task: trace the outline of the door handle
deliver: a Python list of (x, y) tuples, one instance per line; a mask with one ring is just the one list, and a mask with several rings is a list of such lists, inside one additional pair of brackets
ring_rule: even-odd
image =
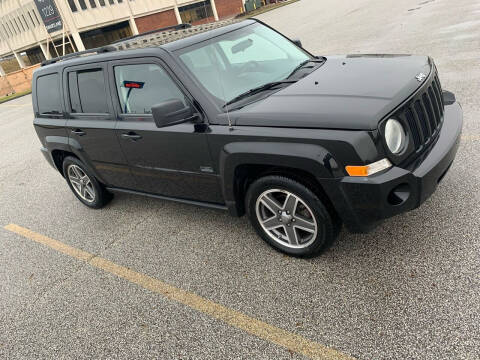
[(76, 136), (83, 136), (87, 134), (83, 131), (79, 129), (76, 129), (71, 131), (72, 133), (72, 134), (78, 135)]
[(143, 138), (142, 137), (142, 136), (137, 134), (133, 132), (128, 132), (130, 133), (124, 133), (120, 136), (125, 139), (129, 139), (133, 141), (135, 141)]

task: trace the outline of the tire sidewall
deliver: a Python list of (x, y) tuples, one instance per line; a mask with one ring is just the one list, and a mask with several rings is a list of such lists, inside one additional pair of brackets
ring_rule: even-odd
[[(76, 158), (72, 157), (66, 157), (63, 162), (63, 173), (66, 180), (70, 188), (73, 193), (82, 203), (88, 207), (92, 208), (97, 209), (105, 205), (105, 191), (102, 185), (98, 182), (96, 178), (88, 168), (81, 161)], [(92, 184), (95, 194), (95, 200), (92, 202), (88, 202), (83, 199), (79, 196), (71, 183), (68, 175), (67, 170), (70, 165), (76, 165), (81, 168), (84, 173), (88, 175)]]
[[(306, 257), (314, 255), (320, 252), (326, 245), (330, 243), (334, 236), (332, 220), (330, 215), (326, 208), (317, 196), (311, 191), (303, 185), (289, 178), (278, 176), (267, 176), (256, 181), (248, 188), (246, 199), (246, 205), (247, 213), (253, 226), (258, 234), (270, 245), (275, 249), (293, 256)], [(259, 196), (264, 192), (271, 189), (278, 189), (288, 191), (299, 197), (308, 205), (316, 219), (318, 227), (318, 231), (317, 236), (313, 243), (307, 247), (298, 249), (285, 246), (274, 240), (264, 231), (257, 217), (256, 210), (256, 203)]]

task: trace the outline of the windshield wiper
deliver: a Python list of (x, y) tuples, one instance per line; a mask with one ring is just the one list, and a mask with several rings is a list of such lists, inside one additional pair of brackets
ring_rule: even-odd
[(232, 104), (245, 98), (264, 91), (271, 89), (276, 86), (278, 85), (298, 82), (295, 80), (281, 80), (283, 81), (278, 81), (267, 83), (258, 87), (249, 90), (237, 96), (231, 100), (226, 103), (223, 107), (225, 108), (227, 106)]
[(299, 65), (292, 70), (292, 72), (285, 78), (287, 79), (289, 78), (306, 65), (312, 62), (315, 63), (322, 63), (326, 60), (322, 59), (307, 59), (299, 64)]

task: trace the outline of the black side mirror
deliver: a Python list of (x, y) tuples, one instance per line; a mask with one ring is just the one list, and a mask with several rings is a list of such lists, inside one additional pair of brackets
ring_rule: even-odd
[(292, 39), (291, 41), (297, 46), (301, 48), (303, 48), (302, 43), (300, 39)]
[(191, 120), (195, 117), (192, 110), (191, 106), (186, 106), (182, 100), (178, 99), (170, 99), (172, 100), (167, 100), (153, 106), (151, 110), (156, 126), (160, 128), (173, 125)]

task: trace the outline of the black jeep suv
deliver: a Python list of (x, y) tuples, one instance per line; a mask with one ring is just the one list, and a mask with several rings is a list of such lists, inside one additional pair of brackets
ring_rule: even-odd
[(247, 213), (258, 234), (273, 247), (289, 254), (300, 256), (316, 254), (337, 236), (343, 222), (350, 231), (367, 231), (384, 219), (417, 208), (432, 194), (454, 160), (459, 144), (462, 126), (462, 111), (453, 94), (442, 90), (435, 65), (428, 56), (380, 55), (314, 56), (302, 48), (299, 41), (292, 41), (259, 21), (248, 20), (228, 24), (210, 25), (209, 31), (185, 26), (126, 40), (108, 47), (48, 61), (33, 76), (34, 123), (45, 157), (64, 177), (77, 198), (90, 208), (100, 208), (108, 202), (115, 191), (139, 194), (226, 210), (237, 217)]

